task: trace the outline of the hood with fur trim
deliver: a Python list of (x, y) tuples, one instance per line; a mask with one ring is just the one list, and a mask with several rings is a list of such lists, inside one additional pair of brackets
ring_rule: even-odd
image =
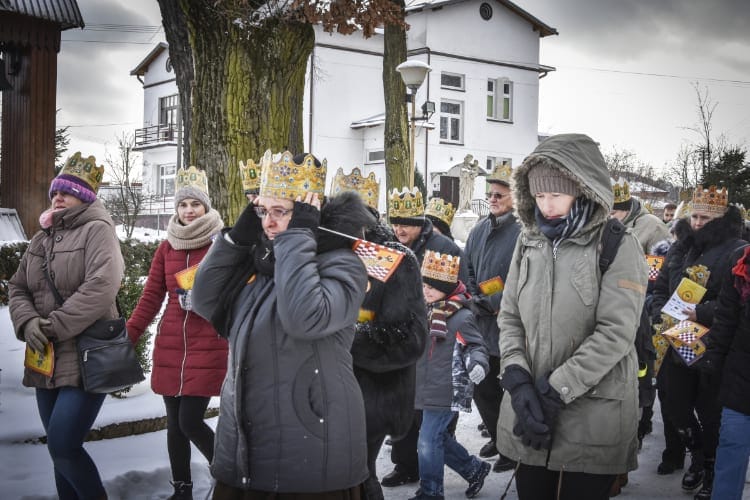
[(600, 208), (595, 211), (588, 225), (589, 228), (596, 228), (606, 221), (614, 201), (609, 174), (603, 157), (596, 143), (589, 137), (583, 134), (558, 134), (550, 137), (541, 142), (535, 149), (512, 174), (512, 194), (514, 201), (514, 213), (526, 232), (538, 233), (534, 212), (536, 202), (530, 192), (528, 173), (534, 167), (543, 165), (558, 170), (565, 176), (570, 178), (576, 182), (584, 196), (594, 201)]

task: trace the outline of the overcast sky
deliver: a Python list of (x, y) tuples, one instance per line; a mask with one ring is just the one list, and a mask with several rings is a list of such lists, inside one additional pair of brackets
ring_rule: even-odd
[[(731, 144), (750, 145), (750, 3), (746, 0), (515, 0), (518, 5), (558, 31), (559, 35), (542, 38), (540, 62), (557, 69), (540, 81), (539, 133), (585, 132), (601, 143), (604, 153), (613, 149), (634, 151), (641, 160), (659, 168), (674, 159), (682, 144), (700, 142), (696, 133), (685, 129), (698, 123), (695, 83), (708, 90), (711, 101), (717, 104), (713, 120), (714, 134), (725, 133)], [(157, 42), (165, 40), (156, 0), (77, 0), (88, 28), (64, 31), (58, 78), (58, 124), (71, 126), (71, 151), (82, 150), (103, 158), (105, 145), (114, 153), (117, 135), (142, 126), (142, 88), (137, 79), (129, 74)], [(133, 27), (101, 31), (103, 24), (129, 25)]]

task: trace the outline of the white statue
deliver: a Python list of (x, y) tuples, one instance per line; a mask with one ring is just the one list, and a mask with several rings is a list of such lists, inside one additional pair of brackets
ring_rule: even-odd
[(477, 160), (473, 160), (473, 156), (469, 154), (465, 157), (462, 165), (460, 169), (459, 186), (459, 204), (457, 212), (471, 211), (471, 201), (473, 198), (475, 179), (479, 172), (479, 165)]

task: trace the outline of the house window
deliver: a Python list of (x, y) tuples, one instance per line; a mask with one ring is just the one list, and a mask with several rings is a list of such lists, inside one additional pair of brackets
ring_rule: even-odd
[(174, 164), (163, 164), (159, 166), (159, 194), (165, 197), (174, 196), (175, 190), (175, 176), (176, 168)]
[(170, 96), (159, 98), (159, 125), (162, 126), (177, 125), (177, 114), (179, 106), (179, 100), (178, 93)]
[(496, 165), (506, 165), (510, 167), (512, 164), (512, 158), (500, 157), (488, 156), (486, 163), (486, 169), (488, 173), (491, 173), (494, 169)]
[(383, 163), (385, 158), (385, 151), (381, 149), (382, 150), (368, 150), (365, 163), (369, 164), (376, 163)]
[(446, 89), (457, 90), (464, 91), (464, 75), (460, 74), (446, 73), (444, 71), (441, 75), (441, 88)]
[(489, 79), (487, 86), (487, 117), (493, 119), (509, 121), (512, 120), (512, 104), (513, 82), (506, 78), (501, 78), (497, 79)]
[(460, 143), (462, 142), (463, 102), (459, 101), (454, 101), (442, 100), (440, 104), (440, 137), (441, 141)]

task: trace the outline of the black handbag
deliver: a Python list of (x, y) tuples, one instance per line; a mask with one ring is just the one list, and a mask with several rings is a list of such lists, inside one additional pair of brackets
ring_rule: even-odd
[[(122, 316), (118, 300), (117, 307), (121, 317), (110, 320), (97, 320), (77, 336), (77, 346), (80, 371), (84, 391), (95, 393), (111, 393), (123, 390), (144, 380), (145, 376), (141, 367), (134, 347), (127, 334), (125, 320)], [(62, 306), (63, 300), (49, 273), (46, 258), (43, 267), (44, 273), (57, 302)]]

